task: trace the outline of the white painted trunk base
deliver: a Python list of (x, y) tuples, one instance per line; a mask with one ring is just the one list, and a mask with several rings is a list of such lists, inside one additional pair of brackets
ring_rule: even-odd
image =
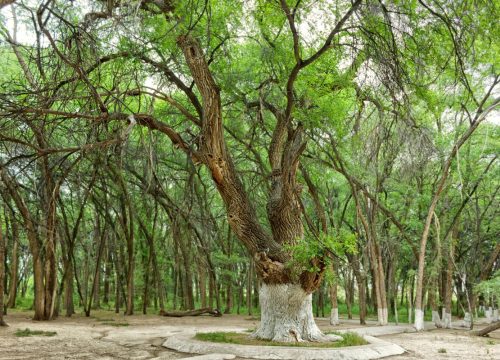
[(420, 309), (415, 309), (415, 321), (414, 326), (416, 330), (416, 331), (420, 331), (424, 330), (424, 311)]
[(388, 324), (388, 309), (386, 308), (378, 308), (377, 310), (378, 324), (383, 326)]
[(335, 326), (340, 324), (339, 317), (339, 315), (338, 308), (332, 308), (331, 310), (330, 321), (330, 325), (334, 325)]
[(443, 328), (448, 328), (448, 329), (452, 328), (452, 320), (451, 313), (446, 312), (446, 311), (443, 307), (442, 314), (442, 318)]
[(434, 311), (433, 309), (432, 314), (432, 321), (438, 329), (442, 327), (441, 317), (440, 319), (439, 313), (438, 311)]
[(469, 312), (465, 312), (463, 322), (463, 327), (468, 328), (470, 328), (471, 327), (472, 317), (470, 313)]
[(302, 289), (300, 285), (292, 284), (280, 284), (274, 285), (262, 284), (259, 295), (261, 310), (261, 322), (259, 328), (251, 335), (256, 338), (281, 342), (316, 341), (333, 341), (341, 338), (340, 337), (330, 336), (325, 336), (319, 329), (314, 321), (312, 309), (312, 294), (308, 294)]
[(492, 318), (492, 322), (495, 322), (499, 320), (499, 311), (498, 309), (494, 309), (493, 312)]
[(493, 312), (491, 307), (487, 309), (483, 312), (485, 312), (485, 316), (487, 321), (487, 323), (491, 323), (493, 320)]

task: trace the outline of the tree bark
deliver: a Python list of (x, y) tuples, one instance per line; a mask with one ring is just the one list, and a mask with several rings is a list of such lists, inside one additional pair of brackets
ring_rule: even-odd
[(4, 237), (2, 233), (2, 222), (0, 216), (0, 326), (7, 326), (3, 318), (4, 314), (4, 289), (5, 269), (5, 250), (6, 250)]
[[(178, 42), (195, 83), (202, 97), (202, 110), (201, 132), (199, 138), (198, 151), (186, 150), (185, 144), (180, 140), (176, 140), (193, 159), (206, 165), (225, 205), (229, 224), (231, 229), (255, 261), (255, 270), (264, 283), (260, 291), (262, 312), (265, 319), (256, 333), (256, 337), (289, 340), (291, 332), (295, 334), (295, 341), (317, 338), (321, 335), (312, 318), (312, 306), (310, 296), (320, 285), (326, 266), (322, 258), (311, 259), (311, 264), (319, 270), (311, 272), (304, 271), (298, 277), (284, 266), (292, 254), (282, 246), (294, 244), (303, 237), (299, 192), (300, 188), (296, 182), (296, 174), (300, 157), (305, 148), (303, 137), (304, 130), (300, 122), (295, 128), (292, 123), (292, 111), (294, 104), (294, 83), (301, 69), (313, 63), (329, 49), (334, 38), (341, 30), (343, 26), (360, 4), (361, 0), (356, 0), (331, 31), (322, 47), (308, 58), (302, 61), (298, 50), (299, 46), (294, 36), (294, 46), (296, 57), (296, 64), (290, 73), (286, 87), (286, 110), (271, 109), (277, 121), (270, 144), (268, 156), (271, 167), (271, 188), (266, 209), (272, 236), (267, 233), (260, 224), (255, 210), (239, 177), (224, 140), (220, 91), (211, 74), (199, 43), (188, 35), (180, 36)], [(284, 321), (282, 316), (273, 313), (274, 303), (280, 303), (300, 318), (304, 317), (303, 327), (293, 322)], [(288, 289), (298, 297), (294, 305), (281, 298), (278, 292), (272, 291), (273, 287)], [(293, 17), (287, 16), (291, 28), (293, 33)], [(286, 2), (281, 2), (283, 11), (288, 14)], [(271, 322), (277, 326), (270, 326)]]
[(474, 335), (481, 336), (485, 336), (489, 334), (489, 333), (498, 329), (500, 329), (500, 321), (497, 321), (493, 323), (480, 330), (471, 331), (471, 334)]
[(314, 322), (312, 310), (312, 295), (305, 292), (300, 285), (294, 284), (270, 284), (263, 283), (260, 290), (261, 318), (261, 325), (252, 336), (259, 339), (263, 339), (281, 342), (295, 342), (303, 340), (308, 341), (320, 341), (325, 340), (325, 337)]
[(11, 308), (15, 308), (16, 304), (16, 300), (18, 280), (19, 255), (18, 254), (19, 236), (18, 225), (16, 221), (12, 212), (9, 212), (11, 220), (10, 222), (11, 226), (12, 240), (12, 244), (13, 246), (11, 256), (10, 281), (9, 294), (7, 305), (7, 307)]
[[(336, 326), (340, 324), (339, 318), (338, 303), (337, 295), (338, 279), (338, 273), (334, 263), (332, 263), (331, 268), (333, 274), (333, 278), (332, 283), (329, 288), (330, 294), (331, 308), (330, 321), (330, 325)], [(347, 300), (347, 290), (346, 288), (346, 302)]]

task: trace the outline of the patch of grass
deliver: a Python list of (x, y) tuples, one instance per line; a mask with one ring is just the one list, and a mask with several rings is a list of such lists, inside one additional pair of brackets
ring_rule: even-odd
[(103, 322), (102, 325), (106, 325), (116, 327), (125, 327), (129, 326), (129, 323), (123, 322), (114, 322), (116, 323), (110, 322)]
[(440, 348), (439, 350), (438, 348), (438, 353), (447, 353), (446, 349), (442, 348)]
[(329, 332), (326, 334), (332, 334), (337, 335), (342, 337), (342, 340), (336, 342), (337, 346), (335, 347), (343, 347), (354, 346), (365, 345), (369, 343), (363, 338), (363, 337), (358, 334), (354, 332), (338, 332), (332, 331), (334, 332)]
[(51, 337), (57, 335), (57, 332), (53, 331), (49, 331), (33, 330), (27, 328), (23, 330), (22, 329), (18, 329), (15, 334), (15, 336), (20, 337), (39, 336), (44, 336)]
[(113, 322), (116, 320), (112, 318), (100, 318), (102, 319), (96, 318), (96, 321), (103, 322)]
[(199, 333), (194, 336), (197, 340), (221, 343), (237, 344), (242, 345), (273, 346), (309, 347), (332, 348), (361, 345), (364, 345), (368, 343), (360, 336), (355, 333), (343, 333), (339, 335), (343, 337), (343, 340), (334, 342), (311, 342), (289, 343), (276, 342), (272, 341), (255, 339), (244, 333), (232, 332), (212, 332), (210, 333)]
[(486, 341), (486, 344), (490, 345), (494, 345), (497, 343), (493, 340), (490, 339)]

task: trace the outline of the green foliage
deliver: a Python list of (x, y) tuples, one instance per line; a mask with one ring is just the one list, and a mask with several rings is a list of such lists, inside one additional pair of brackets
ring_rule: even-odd
[(356, 235), (344, 229), (342, 229), (336, 236), (322, 233), (317, 237), (312, 236), (303, 238), (292, 245), (286, 245), (286, 249), (291, 253), (292, 257), (287, 266), (295, 271), (300, 271), (304, 270), (310, 272), (314, 272), (319, 270), (319, 265), (313, 260), (322, 258), (326, 265), (330, 264), (331, 260), (333, 256), (341, 256), (347, 253), (356, 253)]
[(491, 279), (483, 281), (474, 287), (474, 293), (481, 294), (487, 298), (496, 298), (500, 305), (500, 270), (497, 270)]

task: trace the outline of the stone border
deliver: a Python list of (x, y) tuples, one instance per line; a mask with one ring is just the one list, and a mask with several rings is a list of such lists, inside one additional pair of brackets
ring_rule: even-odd
[(374, 337), (366, 335), (362, 337), (370, 344), (358, 346), (352, 346), (340, 348), (306, 348), (279, 346), (267, 346), (241, 345), (201, 341), (193, 338), (194, 334), (179, 334), (168, 338), (163, 344), (164, 347), (185, 353), (198, 354), (215, 354), (220, 353), (229, 354), (233, 354), (239, 357), (255, 359), (306, 360), (322, 360), (333, 359), (356, 360), (365, 360), (378, 359), (389, 356), (405, 354), (405, 349), (397, 345)]

